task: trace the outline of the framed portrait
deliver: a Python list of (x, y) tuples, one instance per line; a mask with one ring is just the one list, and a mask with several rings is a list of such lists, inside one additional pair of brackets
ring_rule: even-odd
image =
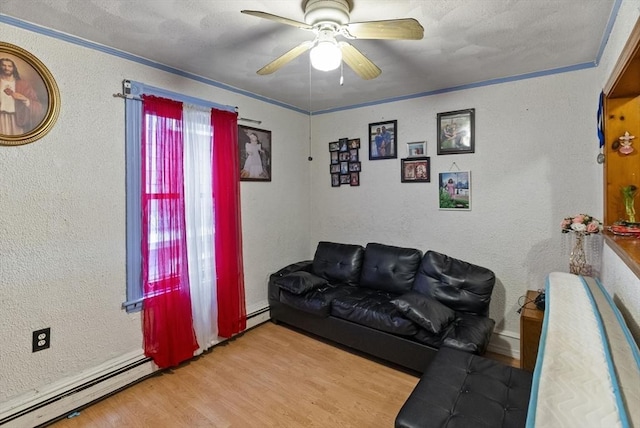
[(350, 155), (348, 151), (346, 152), (340, 152), (338, 155), (340, 161), (349, 161), (350, 157)]
[(430, 157), (413, 157), (411, 158), (407, 158), (401, 159), (401, 182), (430, 182)]
[(360, 140), (359, 138), (357, 139), (352, 139), (348, 141), (348, 145), (349, 149), (359, 149), (360, 147)]
[(458, 171), (456, 172), (447, 172), (439, 173), (439, 208), (442, 210), (471, 210), (471, 176), (470, 171)]
[(0, 111), (0, 145), (10, 146), (26, 144), (38, 140), (48, 133), (54, 125), (58, 117), (60, 108), (60, 97), (58, 87), (52, 75), (44, 64), (37, 58), (27, 51), (17, 46), (0, 41), (0, 71), (3, 81), (3, 91), (0, 95), (0, 103), (2, 107)]
[(474, 123), (475, 109), (461, 110), (437, 114), (437, 131), (438, 135), (437, 154), (440, 155), (451, 154), (474, 153), (475, 149), (475, 128)]
[(339, 142), (330, 142), (329, 145), (329, 151), (332, 152), (337, 152), (339, 149)]
[(339, 142), (339, 151), (342, 152), (347, 152), (349, 148), (348, 145), (348, 138), (340, 138), (338, 144)]
[(388, 159), (397, 158), (397, 120), (374, 123), (369, 124), (369, 159), (371, 160)]
[(359, 172), (351, 172), (350, 175), (350, 186), (358, 186), (360, 185), (359, 176)]
[(349, 163), (345, 161), (341, 161), (343, 162), (340, 162), (340, 173), (343, 174), (348, 174), (349, 172)]
[(338, 164), (331, 164), (330, 167), (330, 173), (340, 173), (340, 165)]
[(240, 181), (271, 181), (271, 170), (272, 146), (271, 131), (254, 128), (242, 125), (238, 125), (238, 144), (240, 164)]
[(340, 185), (340, 175), (337, 173), (332, 173), (331, 176), (331, 186), (334, 187), (339, 187)]
[(423, 142), (415, 142), (407, 143), (407, 157), (422, 157), (426, 156), (426, 141), (421, 141)]
[(339, 159), (338, 152), (331, 152), (330, 155), (330, 160), (331, 164), (337, 164), (339, 163)]
[(349, 162), (349, 172), (360, 172), (361, 170), (361, 163), (359, 162)]
[(349, 149), (349, 161), (352, 162), (358, 162), (359, 160), (359, 150), (357, 149)]
[(340, 184), (350, 184), (350, 174), (346, 173), (348, 174), (341, 174), (340, 177)]

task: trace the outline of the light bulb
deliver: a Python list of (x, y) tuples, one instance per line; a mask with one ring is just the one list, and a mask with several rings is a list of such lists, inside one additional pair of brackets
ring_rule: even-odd
[(334, 41), (326, 40), (324, 41), (319, 41), (317, 45), (310, 50), (310, 57), (311, 63), (314, 68), (321, 71), (327, 71), (334, 70), (339, 67), (342, 61), (342, 54), (340, 49)]

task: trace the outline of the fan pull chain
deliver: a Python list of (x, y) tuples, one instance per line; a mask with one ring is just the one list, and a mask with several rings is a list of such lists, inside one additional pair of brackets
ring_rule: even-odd
[(343, 72), (343, 68), (344, 62), (341, 62), (340, 67), (340, 80), (339, 82), (340, 86), (343, 86), (344, 80)]

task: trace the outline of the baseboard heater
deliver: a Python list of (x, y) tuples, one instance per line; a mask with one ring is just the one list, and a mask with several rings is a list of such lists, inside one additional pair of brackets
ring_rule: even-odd
[[(159, 370), (152, 360), (136, 352), (105, 364), (73, 379), (63, 381), (36, 392), (28, 396), (23, 396), (0, 407), (0, 427), (5, 428), (21, 428), (44, 427), (96, 402), (135, 384), (157, 373)], [(269, 320), (269, 308), (265, 307), (255, 311), (247, 315), (247, 330)]]

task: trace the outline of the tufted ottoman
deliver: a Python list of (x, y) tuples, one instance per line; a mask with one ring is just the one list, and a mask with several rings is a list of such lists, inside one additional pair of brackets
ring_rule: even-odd
[(395, 423), (395, 428), (448, 428), (469, 427), (477, 428), (524, 427), (532, 384), (532, 374), (483, 357), (442, 346), (397, 416)]

